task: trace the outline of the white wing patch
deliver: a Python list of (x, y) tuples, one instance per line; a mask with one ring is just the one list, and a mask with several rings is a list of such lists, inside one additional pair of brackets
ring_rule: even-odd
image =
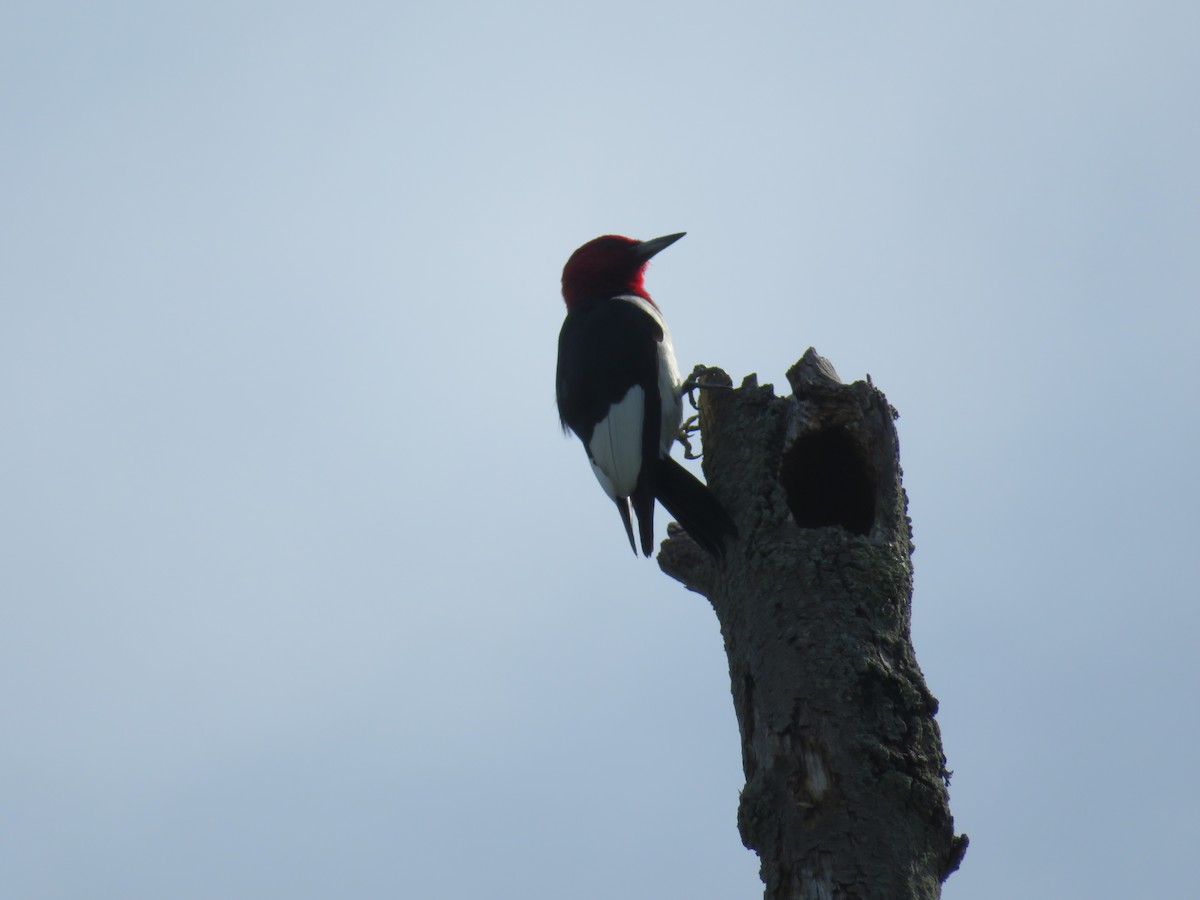
[(613, 500), (630, 496), (636, 486), (642, 463), (641, 448), (645, 395), (641, 386), (635, 385), (629, 389), (621, 400), (611, 406), (605, 418), (595, 426), (588, 448), (594, 473), (605, 491)]

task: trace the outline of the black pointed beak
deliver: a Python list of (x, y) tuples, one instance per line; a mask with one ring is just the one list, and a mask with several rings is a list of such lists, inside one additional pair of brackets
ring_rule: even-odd
[(686, 232), (682, 232), (639, 242), (636, 249), (637, 257), (640, 261), (647, 261), (661, 251), (685, 236)]

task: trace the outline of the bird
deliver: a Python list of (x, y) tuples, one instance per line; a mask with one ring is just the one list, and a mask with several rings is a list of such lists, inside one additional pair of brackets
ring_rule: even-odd
[(651, 258), (686, 235), (682, 232), (642, 241), (619, 235), (602, 235), (582, 245), (569, 256), (562, 273), (562, 294), (567, 313), (559, 335), (556, 380), (557, 407), (564, 432), (575, 434), (581, 441), (598, 482), (617, 507), (633, 552), (639, 553), (630, 514), (636, 515), (641, 551), (647, 558), (652, 552), (654, 511), (656, 498), (694, 540), (714, 557), (722, 558), (725, 541), (737, 531), (724, 509), (704, 484), (669, 455), (682, 419), (682, 384), (670, 334), (660, 309), (644, 287), (644, 272)]

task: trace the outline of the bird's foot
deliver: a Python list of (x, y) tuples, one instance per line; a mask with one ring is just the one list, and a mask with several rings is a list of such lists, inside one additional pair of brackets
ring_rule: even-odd
[(695, 452), (690, 439), (692, 435), (699, 433), (700, 429), (699, 418), (699, 414), (688, 417), (682, 424), (677, 435), (677, 439), (683, 446), (685, 459), (693, 460), (702, 458), (702, 453)]
[[(693, 409), (698, 411), (698, 405), (694, 392), (699, 389), (706, 390), (717, 389), (721, 390), (732, 389), (732, 385), (717, 383), (708, 383), (704, 380), (710, 373), (722, 371), (718, 368), (697, 364), (691, 373), (681, 385), (681, 395), (686, 395)], [(691, 430), (698, 430), (698, 425)], [(684, 428), (688, 428), (686, 422)]]
[[(686, 395), (693, 410), (700, 409), (694, 391), (716, 389), (732, 389), (732, 385), (718, 382), (707, 381), (710, 373), (720, 373), (723, 378), (728, 379), (720, 369), (697, 364), (681, 386), (681, 396)], [(684, 457), (691, 460), (700, 459), (703, 453), (694, 451), (691, 440), (692, 436), (700, 433), (699, 414), (691, 416), (684, 421), (678, 433), (677, 438), (684, 448)]]

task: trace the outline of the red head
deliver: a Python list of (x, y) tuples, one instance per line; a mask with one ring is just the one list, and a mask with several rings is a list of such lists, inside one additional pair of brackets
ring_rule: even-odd
[(678, 233), (646, 241), (640, 241), (617, 235), (605, 235), (592, 240), (577, 249), (567, 261), (562, 273), (562, 293), (568, 308), (585, 301), (595, 299), (605, 299), (623, 294), (639, 296), (653, 303), (643, 285), (644, 270), (650, 258), (686, 234)]

